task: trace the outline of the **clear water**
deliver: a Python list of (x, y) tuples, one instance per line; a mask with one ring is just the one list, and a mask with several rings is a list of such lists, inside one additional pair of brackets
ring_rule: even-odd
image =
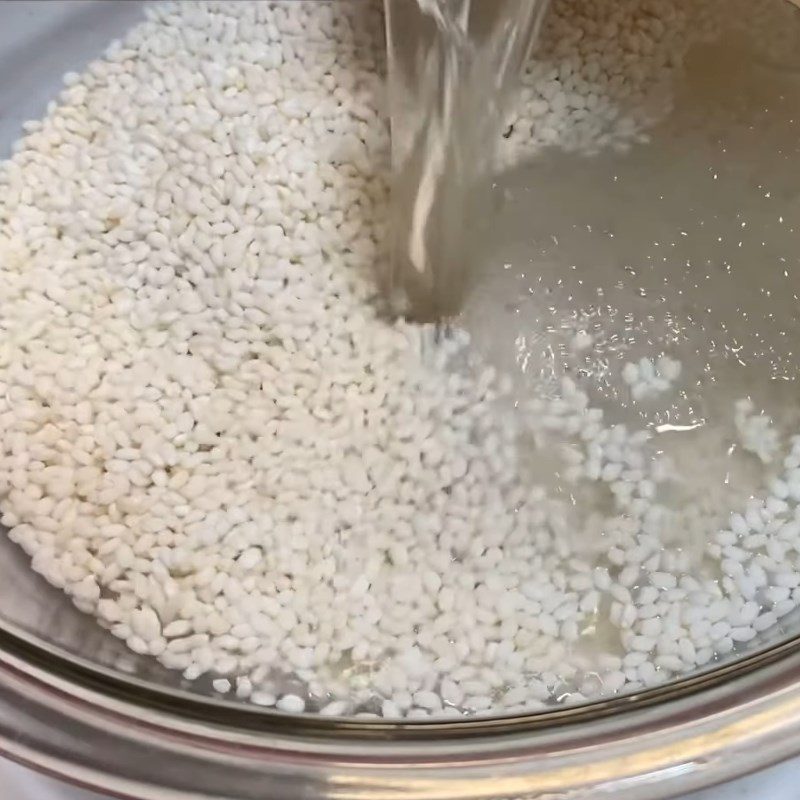
[[(503, 176), (494, 191), (502, 200), (480, 237), (485, 245), (480, 284), (460, 319), (486, 357), (515, 376), (520, 400), (540, 393), (556, 393), (561, 376), (575, 378), (609, 420), (654, 433), (654, 452), (668, 454), (686, 480), (669, 501), (675, 510), (717, 497), (721, 519), (751, 496), (761, 495), (771, 471), (737, 445), (732, 403), (746, 397), (772, 417), (785, 439), (800, 432), (800, 407), (797, 402), (800, 269), (800, 186), (796, 173), (800, 152), (800, 71), (793, 52), (764, 49), (770, 30), (765, 29), (759, 42), (748, 36), (700, 46), (690, 52), (685, 74), (674, 88), (675, 111), (651, 135), (651, 141), (624, 154), (604, 153), (590, 159), (553, 150), (539, 155), (530, 165)], [(665, 353), (682, 362), (683, 370), (674, 390), (637, 403), (620, 376), (624, 363)], [(566, 492), (554, 467), (540, 459), (536, 480), (547, 482), (553, 491)], [(591, 335), (591, 346), (575, 347), (576, 335)], [(789, 14), (789, 21), (800, 25), (799, 15)], [(797, 38), (800, 26), (788, 32)]]
[[(675, 106), (646, 142), (623, 154), (606, 150), (590, 158), (551, 149), (504, 176), (476, 202), (491, 154), (473, 160), (479, 171), (470, 174), (454, 156), (437, 191), (452, 191), (425, 220), (441, 239), (425, 239), (426, 269), (417, 269), (402, 238), (395, 246), (395, 278), (410, 278), (412, 309), (421, 319), (461, 312), (456, 322), (471, 332), (475, 345), (490, 362), (515, 378), (515, 395), (520, 403), (538, 395), (557, 396), (561, 377), (572, 377), (604, 413), (607, 424), (621, 423), (652, 434), (651, 456), (667, 456), (681, 478), (657, 499), (676, 519), (675, 529), (662, 537), (664, 546), (689, 555), (687, 573), (721, 579), (717, 564), (705, 557), (708, 539), (727, 524), (731, 512), (743, 510), (749, 498), (762, 497), (775, 470), (742, 448), (734, 423), (734, 403), (744, 397), (773, 419), (783, 441), (800, 432), (799, 376), (800, 306), (798, 295), (800, 186), (795, 175), (800, 154), (800, 16), (783, 0), (761, 0), (753, 4), (710, 3), (707, 12), (724, 20), (728, 32), (715, 43), (702, 42), (689, 52), (684, 71), (664, 97)], [(558, 446), (531, 451), (523, 461), (527, 479), (572, 504), (578, 536), (591, 537), (591, 519), (609, 515), (609, 494), (600, 487), (579, 490), (564, 480)], [(673, 390), (636, 402), (621, 376), (625, 363), (664, 354), (681, 361), (683, 371)], [(590, 664), (595, 653), (624, 651), (605, 608), (598, 608), (594, 624), (587, 626), (577, 646)], [(416, 162), (395, 158), (409, 194), (400, 193), (399, 230), (404, 232), (427, 151), (422, 145)], [(454, 153), (476, 152), (474, 135), (486, 142), (500, 133), (478, 124), (457, 127)], [(588, 674), (554, 689), (553, 701), (568, 702)], [(482, 119), (474, 104), (460, 109)], [(465, 218), (483, 220), (484, 225), (464, 226)]]
[(390, 294), (399, 296), (409, 317), (432, 321), (458, 312), (470, 282), (473, 243), (466, 233), (482, 214), (494, 167), (495, 145), (501, 141), (505, 108), (535, 37), (548, 0), (476, 0), (386, 0), (386, 11), (393, 159), (393, 247), (386, 283)]

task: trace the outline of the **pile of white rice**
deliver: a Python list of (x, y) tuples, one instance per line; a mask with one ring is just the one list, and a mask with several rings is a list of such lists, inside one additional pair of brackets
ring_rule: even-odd
[[(567, 379), (555, 397), (533, 397), (511, 415), (508, 383), (469, 354), (468, 336), (383, 320), (375, 310), (373, 269), (382, 252), (388, 150), (380, 8), (359, 2), (233, 2), (163, 4), (82, 74), (65, 76), (66, 88), (43, 120), (29, 123), (12, 159), (0, 166), (0, 481), (2, 520), (40, 573), (138, 653), (149, 654), (192, 680), (207, 676), (217, 691), (285, 711), (415, 717), (535, 710), (559, 698), (575, 701), (665, 682), (747, 642), (798, 604), (800, 588), (800, 439), (783, 445), (770, 420), (743, 404), (735, 410), (742, 441), (776, 470), (767, 495), (730, 515), (725, 497), (676, 512), (659, 500), (681, 480), (650, 446), (648, 433), (609, 425), (579, 386)], [(664, 108), (664, 91), (694, 28), (675, 0), (556, 0), (507, 146), (528, 154), (547, 143), (588, 152), (635, 143)], [(532, 442), (561, 461), (574, 486), (611, 492), (611, 512), (588, 515), (528, 480), (522, 461)], [(644, 397), (661, 374), (636, 363), (627, 374)], [(676, 528), (695, 532), (695, 550), (670, 547)], [(667, 353), (668, 372), (656, 394), (682, 378)]]

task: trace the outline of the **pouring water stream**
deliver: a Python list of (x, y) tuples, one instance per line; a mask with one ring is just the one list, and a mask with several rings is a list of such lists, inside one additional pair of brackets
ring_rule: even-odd
[(537, 33), (549, 0), (385, 0), (392, 132), (393, 192), (393, 228), (392, 257), (382, 282), (390, 296), (400, 300), (402, 312), (419, 321), (439, 320), (457, 314), (470, 282), (470, 230), (487, 200), (494, 164), (495, 146), (502, 134), (507, 103)]

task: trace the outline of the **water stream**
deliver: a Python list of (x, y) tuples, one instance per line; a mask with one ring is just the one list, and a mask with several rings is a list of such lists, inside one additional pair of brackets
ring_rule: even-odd
[(472, 239), (469, 233), (488, 199), (497, 146), (503, 132), (505, 107), (536, 35), (549, 0), (386, 0), (387, 35), (393, 152), (393, 232), (392, 257), (384, 281), (388, 292), (408, 316), (420, 320), (437, 320), (458, 313), (470, 283)]

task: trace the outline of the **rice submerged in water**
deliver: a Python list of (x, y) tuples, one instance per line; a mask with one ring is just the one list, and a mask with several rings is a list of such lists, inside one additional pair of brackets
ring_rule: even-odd
[[(378, 313), (372, 272), (384, 253), (389, 142), (384, 103), (382, 21), (378, 8), (360, 3), (181, 3), (150, 8), (149, 18), (80, 75), (66, 75), (66, 88), (43, 121), (29, 123), (12, 159), (0, 166), (0, 294), (4, 309), (0, 347), (2, 520), (43, 576), (130, 646), (193, 679), (210, 678), (214, 690), (282, 710), (413, 718), (522, 711), (652, 686), (704, 665), (772, 626), (800, 601), (800, 439), (781, 436), (773, 420), (745, 401), (730, 409), (742, 446), (770, 477), (758, 500), (720, 494), (687, 505), (666, 500), (680, 490), (682, 477), (646, 429), (612, 423), (574, 376), (525, 397), (473, 351), (465, 331), (441, 338), (433, 327), (386, 322)], [(663, 113), (666, 89), (691, 41), (709, 31), (677, 1), (555, 2), (503, 147), (514, 160), (552, 144), (586, 153), (631, 147)], [(655, 352), (622, 368), (619, 383), (644, 403), (681, 388), (684, 372), (671, 352)], [(546, 458), (571, 491), (551, 491), (530, 462)], [(595, 346), (590, 331), (575, 331), (576, 352)]]

